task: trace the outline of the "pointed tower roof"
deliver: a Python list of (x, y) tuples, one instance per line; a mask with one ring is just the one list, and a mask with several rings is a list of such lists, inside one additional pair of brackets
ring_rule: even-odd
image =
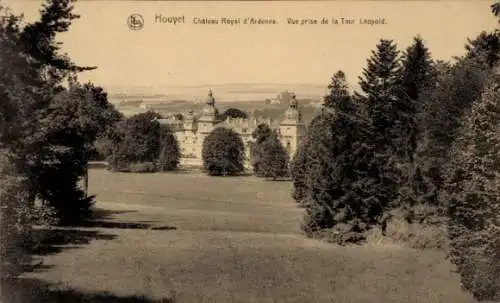
[(291, 97), (292, 98), (289, 104), (289, 106), (284, 115), (285, 115), (285, 119), (281, 122), (282, 125), (286, 124), (287, 125), (289, 124), (294, 125), (301, 124), (303, 123), (302, 119), (302, 115), (299, 106), (298, 102), (294, 93)]
[(202, 115), (200, 119), (199, 120), (205, 121), (209, 121), (218, 122), (219, 120), (219, 114), (217, 109), (215, 106), (215, 97), (214, 99), (212, 90), (209, 90), (207, 95), (205, 98), (205, 104), (202, 111)]

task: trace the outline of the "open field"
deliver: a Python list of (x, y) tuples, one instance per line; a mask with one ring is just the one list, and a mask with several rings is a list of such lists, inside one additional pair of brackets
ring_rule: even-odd
[[(90, 175), (90, 191), (98, 196), (96, 205), (99, 209), (96, 220), (87, 227), (66, 231), (68, 239), (56, 250), (43, 256), (45, 269), (25, 275), (84, 292), (110, 292), (117, 296), (147, 295), (152, 298), (174, 296), (177, 302), (405, 302), (473, 302), (460, 288), (458, 278), (441, 252), (412, 250), (394, 246), (341, 247), (306, 238), (300, 234), (299, 225), (302, 210), (296, 207), (290, 197), (291, 184), (287, 182), (267, 182), (251, 177), (209, 177), (195, 173), (147, 174), (114, 174), (101, 169), (92, 169)], [(114, 302), (136, 302), (123, 300)]]

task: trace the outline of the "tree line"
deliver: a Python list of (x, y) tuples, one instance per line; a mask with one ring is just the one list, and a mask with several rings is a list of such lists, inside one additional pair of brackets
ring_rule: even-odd
[[(500, 298), (500, 124), (499, 63), (500, 39), (499, 32), (481, 32), (475, 39), (469, 39), (465, 47), (465, 54), (449, 62), (434, 60), (422, 37), (416, 36), (410, 46), (401, 52), (394, 40), (380, 39), (368, 60), (359, 79), (360, 90), (351, 94), (344, 73), (338, 70), (332, 78), (322, 111), (309, 125), (308, 132), (291, 164), (291, 172), (294, 186), (293, 197), (305, 210), (301, 229), (310, 237), (322, 237), (339, 244), (364, 242), (375, 228), (386, 236), (390, 222), (398, 217), (410, 224), (417, 224), (423, 227), (436, 226), (444, 228), (449, 257), (458, 268), (464, 288), (480, 300), (491, 300)], [(498, 16), (498, 8), (491, 8)]]
[(77, 79), (77, 73), (96, 69), (92, 67), (79, 66), (68, 57), (60, 52), (60, 46), (56, 39), (57, 34), (68, 31), (71, 23), (80, 16), (73, 13), (72, 0), (46, 1), (40, 12), (40, 19), (32, 23), (25, 24), (22, 16), (15, 15), (5, 7), (0, 8), (0, 159), (1, 181), (0, 191), (2, 244), (1, 242), (2, 274), (12, 271), (22, 255), (28, 253), (35, 244), (31, 233), (33, 224), (47, 223), (61, 225), (75, 224), (90, 217), (94, 197), (89, 197), (78, 183), (86, 176), (89, 156), (97, 137), (122, 118), (120, 113), (108, 102), (106, 92), (100, 87), (92, 83), (80, 83)]

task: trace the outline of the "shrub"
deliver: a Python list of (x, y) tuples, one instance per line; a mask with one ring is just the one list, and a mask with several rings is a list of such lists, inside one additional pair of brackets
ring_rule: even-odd
[(28, 197), (29, 197), (27, 179), (18, 174), (8, 153), (4, 150), (0, 150), (0, 236), (0, 273), (2, 276), (7, 275), (18, 275), (21, 258), (27, 254), (27, 245), (32, 235), (31, 223), (30, 219), (32, 215)]
[(396, 210), (391, 213), (391, 217), (387, 222), (387, 226), (384, 232), (379, 229), (375, 229), (369, 233), (367, 239), (368, 243), (381, 243), (401, 245), (416, 249), (442, 249), (446, 250), (448, 246), (447, 235), (446, 220), (443, 218), (439, 221), (431, 223), (427, 222), (420, 223), (418, 220), (411, 223), (407, 220), (404, 212)]
[(260, 168), (262, 160), (262, 149), (261, 147), (264, 141), (265, 141), (272, 135), (272, 131), (268, 125), (264, 123), (260, 123), (255, 129), (252, 133), (252, 137), (256, 141), (251, 144), (250, 148), (251, 162), (254, 174), (260, 177), (263, 173)]
[(157, 170), (157, 166), (152, 162), (143, 162), (141, 163), (131, 163), (130, 162), (128, 171), (132, 172), (133, 173), (145, 173), (156, 172)]
[(202, 156), (204, 169), (210, 176), (232, 175), (240, 173), (244, 171), (244, 167), (243, 163), (244, 159), (244, 144), (239, 134), (227, 128), (220, 127), (213, 130), (205, 139), (203, 143)]
[(162, 145), (160, 153), (158, 159), (157, 163), (157, 167), (159, 171), (170, 171), (174, 170), (178, 168), (180, 156), (181, 156), (179, 146), (176, 138), (174, 134), (167, 128), (163, 126), (162, 133)]
[(158, 160), (161, 151), (162, 143), (162, 128), (159, 123), (155, 120), (160, 115), (150, 112), (135, 115), (117, 123), (114, 129), (106, 134), (105, 138), (101, 138), (98, 142), (97, 146), (101, 153), (107, 156), (107, 160), (109, 164), (109, 168), (114, 171), (128, 171), (130, 163), (155, 162)]
[(271, 178), (275, 180), (279, 178), (288, 176), (289, 172), (289, 155), (279, 140), (276, 132), (273, 132), (266, 140), (260, 143), (256, 143), (253, 147), (254, 158), (256, 157), (254, 164), (254, 172), (259, 177)]

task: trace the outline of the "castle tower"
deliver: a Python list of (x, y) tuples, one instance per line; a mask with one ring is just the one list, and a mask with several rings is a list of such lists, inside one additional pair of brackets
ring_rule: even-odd
[(196, 126), (195, 121), (194, 112), (191, 108), (185, 116), (183, 123), (183, 127), (185, 131), (189, 131), (194, 132), (196, 131)]
[(295, 94), (292, 94), (290, 103), (288, 108), (285, 114), (285, 118), (280, 124), (279, 128), (280, 140), (283, 145), (288, 152), (291, 157), (293, 157), (298, 147), (300, 142), (306, 133), (306, 128), (304, 123), (302, 119), (302, 115)]
[(209, 90), (208, 94), (205, 98), (204, 102), (205, 104), (202, 111), (202, 116), (198, 120), (198, 126), (197, 130), (198, 136), (197, 140), (198, 145), (197, 156), (201, 158), (203, 142), (207, 135), (214, 129), (215, 125), (221, 122), (217, 108), (215, 106), (215, 99), (211, 90)]

